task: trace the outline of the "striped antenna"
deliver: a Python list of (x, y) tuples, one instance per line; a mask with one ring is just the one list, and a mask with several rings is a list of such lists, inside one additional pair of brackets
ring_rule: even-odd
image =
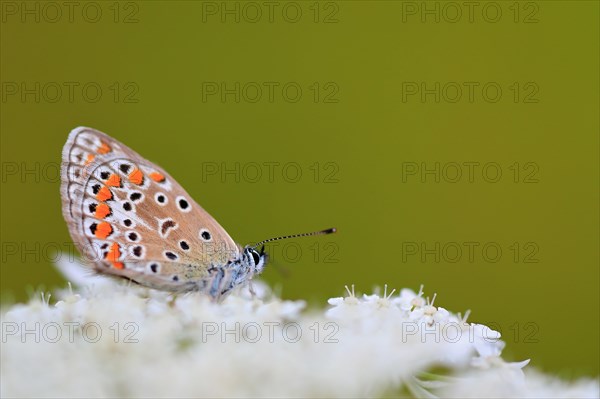
[(272, 238), (261, 241), (251, 247), (251, 248), (255, 248), (263, 244), (274, 241), (299, 237), (313, 236), (318, 235), (325, 235), (334, 233), (338, 230), (335, 228), (330, 228), (324, 230), (307, 233), (296, 234)]

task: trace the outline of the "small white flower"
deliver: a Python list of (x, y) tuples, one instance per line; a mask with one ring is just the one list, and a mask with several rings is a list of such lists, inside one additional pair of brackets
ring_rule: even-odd
[(471, 328), (473, 336), (473, 345), (479, 356), (484, 358), (489, 357), (496, 357), (500, 356), (505, 344), (500, 338), (501, 336), (499, 332), (495, 331), (484, 325), (480, 324), (471, 324)]
[(357, 305), (359, 302), (355, 294), (355, 288), (353, 284), (351, 290), (346, 284), (345, 288), (349, 296), (345, 297), (339, 297), (331, 298), (327, 301), (330, 305), (339, 306), (343, 304), (350, 305)]
[(416, 294), (413, 290), (405, 288), (401, 289), (398, 296), (392, 300), (395, 305), (399, 307), (402, 311), (408, 312), (416, 308), (420, 308), (426, 305), (426, 302), (422, 295), (423, 295), (423, 285), (421, 285), (418, 293)]

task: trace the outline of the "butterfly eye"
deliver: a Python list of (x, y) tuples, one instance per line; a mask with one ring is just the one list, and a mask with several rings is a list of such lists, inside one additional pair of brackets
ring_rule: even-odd
[(254, 265), (258, 265), (260, 261), (260, 254), (256, 251), (253, 249), (248, 249), (249, 254), (251, 255), (254, 262)]

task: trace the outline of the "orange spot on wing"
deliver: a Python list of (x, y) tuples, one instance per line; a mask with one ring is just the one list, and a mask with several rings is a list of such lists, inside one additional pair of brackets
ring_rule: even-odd
[(95, 155), (93, 154), (89, 154), (88, 153), (87, 158), (85, 162), (85, 165), (88, 165), (93, 162), (93, 161), (95, 157)]
[(141, 185), (143, 182), (143, 174), (140, 170), (136, 168), (128, 175), (129, 181), (137, 185)]
[(111, 213), (111, 211), (110, 207), (106, 204), (102, 203), (97, 206), (96, 209), (95, 213), (95, 217), (99, 219), (103, 219), (104, 218)]
[(97, 194), (96, 197), (99, 201), (104, 201), (112, 199), (112, 192), (105, 186), (101, 188)]
[(101, 143), (100, 147), (97, 148), (97, 152), (100, 154), (105, 154), (111, 151), (112, 150), (110, 146), (108, 146), (105, 142), (101, 142)]
[(106, 182), (106, 185), (116, 187), (120, 187), (121, 185), (121, 180), (119, 176), (115, 174), (111, 174), (109, 178)]
[(112, 232), (113, 230), (111, 225), (107, 222), (103, 222), (99, 224), (98, 225), (96, 229), (95, 234), (96, 238), (104, 239), (108, 237)]
[(107, 254), (106, 255), (105, 259), (113, 264), (114, 268), (121, 269), (125, 268), (123, 263), (118, 261), (121, 254), (119, 244), (115, 242), (111, 246)]
[(151, 179), (157, 182), (162, 182), (165, 180), (165, 176), (158, 172), (154, 172), (149, 175)]

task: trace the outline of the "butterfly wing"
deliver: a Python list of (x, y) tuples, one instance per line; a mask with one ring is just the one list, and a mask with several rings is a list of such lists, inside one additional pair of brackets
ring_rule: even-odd
[(163, 169), (143, 158), (133, 150), (102, 132), (87, 127), (78, 127), (71, 132), (63, 149), (61, 171), (61, 190), (63, 214), (76, 246), (97, 271), (131, 279), (143, 285), (166, 290), (185, 291), (195, 282), (209, 277), (215, 270), (214, 266), (222, 265), (240, 258), (240, 248), (214, 218), (198, 205), (184, 189)]

